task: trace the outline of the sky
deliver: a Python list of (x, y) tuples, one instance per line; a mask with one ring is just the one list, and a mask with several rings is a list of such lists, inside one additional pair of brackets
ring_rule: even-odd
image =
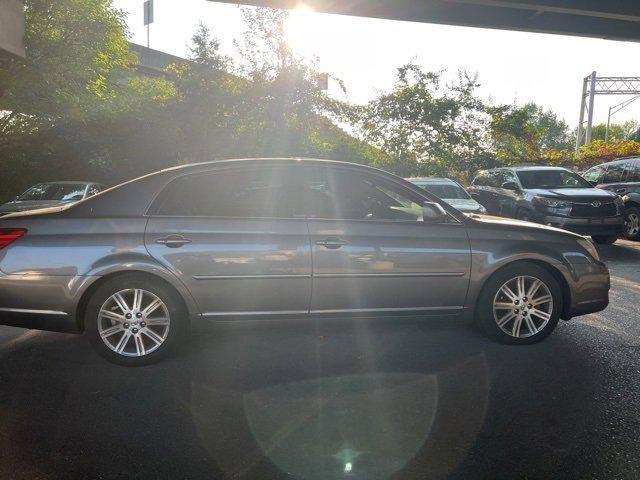
[[(452, 78), (460, 68), (478, 74), (481, 85), (478, 92), (481, 97), (497, 104), (535, 102), (555, 112), (574, 129), (578, 120), (582, 79), (595, 70), (599, 76), (614, 75), (639, 75), (640, 43), (611, 41), (598, 39), (375, 19), (316, 13), (303, 6), (294, 12), (288, 25), (288, 38), (295, 51), (310, 58), (317, 57), (319, 69), (343, 80), (347, 89), (347, 100), (361, 104), (392, 88), (396, 68), (411, 60), (428, 70), (446, 70), (448, 78)], [(154, 22), (150, 28), (150, 44), (152, 48), (181, 56), (186, 56), (189, 41), (199, 22), (209, 26), (213, 34), (221, 40), (223, 53), (233, 54), (233, 40), (240, 37), (244, 29), (239, 6), (199, 0), (154, 0)], [(143, 24), (143, 0), (114, 0), (116, 7), (125, 10), (132, 42), (146, 44), (146, 28)], [(594, 123), (605, 123), (609, 107), (630, 97), (610, 96), (596, 96)], [(640, 100), (612, 118), (616, 123), (631, 119), (640, 119)], [(329, 93), (344, 98), (336, 84), (331, 82)]]

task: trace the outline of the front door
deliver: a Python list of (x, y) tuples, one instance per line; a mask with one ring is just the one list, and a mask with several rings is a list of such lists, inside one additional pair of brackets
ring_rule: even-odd
[(425, 198), (385, 177), (341, 167), (327, 167), (316, 170), (311, 185), (313, 194), (308, 199), (310, 236), (313, 252), (313, 281), (310, 313), (321, 314), (413, 313), (417, 312), (438, 314), (460, 312), (464, 304), (468, 285), (471, 259), (469, 242), (464, 225), (453, 218), (443, 223), (427, 223), (422, 221), (422, 204)]
[(148, 222), (145, 238), (146, 247), (152, 255), (180, 278), (191, 292), (205, 317), (216, 318), (231, 316), (298, 315), (307, 313), (311, 289), (311, 252), (307, 227), (304, 217), (295, 211), (300, 203), (286, 168), (254, 168), (250, 170), (241, 168), (183, 176), (170, 183), (161, 194), (154, 214)]

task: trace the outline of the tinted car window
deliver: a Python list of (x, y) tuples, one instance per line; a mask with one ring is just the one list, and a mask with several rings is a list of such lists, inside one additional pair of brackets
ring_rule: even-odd
[(481, 171), (472, 182), (472, 185), (477, 186), (486, 186), (488, 181), (488, 177), (487, 172)]
[(513, 172), (509, 170), (497, 170), (496, 173), (497, 179), (496, 179), (498, 187), (502, 187), (503, 184), (508, 182), (510, 183), (514, 183), (518, 184), (518, 180)]
[(605, 174), (603, 183), (619, 183), (625, 181), (625, 162), (616, 162), (608, 165), (607, 169)]
[(570, 188), (592, 188), (592, 185), (583, 178), (576, 174), (567, 170), (553, 170), (542, 169), (538, 170), (521, 170), (516, 173), (524, 189), (547, 189)]
[(602, 182), (603, 176), (606, 169), (602, 166), (595, 166), (587, 171), (583, 176), (587, 180), (597, 184)]
[(426, 182), (422, 183), (415, 183), (419, 186), (441, 199), (468, 199), (470, 198), (466, 191), (458, 184), (450, 183), (429, 183)]
[(203, 174), (188, 175), (175, 180), (168, 185), (160, 196), (158, 214), (173, 216), (191, 216), (264, 218), (268, 217), (291, 218), (304, 216), (302, 186), (289, 169), (281, 168), (255, 168), (250, 170), (246, 169)]
[(640, 159), (634, 159), (628, 161), (626, 170), (627, 170), (626, 178), (626, 182), (640, 182)]
[(318, 169), (313, 176), (308, 179), (310, 192), (307, 201), (310, 218), (357, 220), (379, 220), (422, 221), (422, 198), (389, 182), (357, 172), (338, 169)]
[(86, 185), (84, 184), (39, 184), (31, 188), (19, 196), (17, 200), (22, 201), (53, 200), (66, 201), (81, 198), (84, 196)]

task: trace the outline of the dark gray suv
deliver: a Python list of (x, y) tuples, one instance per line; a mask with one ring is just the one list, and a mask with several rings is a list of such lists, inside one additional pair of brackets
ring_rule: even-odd
[(581, 176), (564, 168), (556, 167), (527, 167), (500, 168), (478, 172), (469, 190), (472, 197), (485, 207), (490, 215), (509, 217), (543, 224), (590, 236), (598, 243), (607, 244), (614, 243), (618, 237), (624, 233), (625, 223), (623, 200), (613, 192), (596, 188)]
[(502, 342), (525, 345), (545, 338), (560, 320), (604, 309), (608, 305), (609, 274), (592, 243), (580, 235), (531, 223), (463, 214), (415, 185), (376, 169), (347, 163), (316, 160), (256, 159), (221, 161), (169, 169), (117, 186), (71, 206), (9, 215), (0, 219), (0, 319), (4, 324), (86, 334), (101, 355), (119, 364), (138, 365), (153, 362), (165, 355), (181, 338), (190, 322), (256, 318), (430, 315), (475, 319), (490, 336)]

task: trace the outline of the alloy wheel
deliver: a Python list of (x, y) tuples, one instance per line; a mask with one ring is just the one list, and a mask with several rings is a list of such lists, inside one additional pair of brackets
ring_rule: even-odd
[(627, 231), (626, 233), (628, 237), (636, 237), (640, 231), (640, 218), (638, 214), (634, 213), (629, 213), (627, 216)]
[(552, 317), (553, 309), (553, 299), (549, 287), (540, 279), (530, 276), (518, 276), (509, 280), (502, 285), (494, 297), (493, 306), (494, 319), (499, 328), (505, 333), (516, 338), (524, 338), (532, 336), (543, 330)]
[(139, 357), (147, 355), (158, 349), (165, 341), (169, 333), (170, 323), (170, 315), (165, 303), (156, 295), (151, 292), (141, 289), (126, 289), (115, 293), (106, 300), (99, 311), (97, 320), (98, 332), (101, 339), (111, 350), (121, 355), (129, 357)]

